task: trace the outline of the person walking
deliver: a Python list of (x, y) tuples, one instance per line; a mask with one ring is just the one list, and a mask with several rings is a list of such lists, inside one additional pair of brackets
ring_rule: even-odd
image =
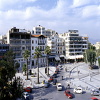
[(63, 81), (63, 77), (62, 75), (62, 79)]

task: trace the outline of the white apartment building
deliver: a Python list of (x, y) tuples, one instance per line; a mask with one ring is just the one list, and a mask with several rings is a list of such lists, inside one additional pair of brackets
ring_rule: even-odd
[(60, 60), (60, 56), (63, 55), (64, 55), (65, 48), (64, 47), (65, 43), (64, 45), (64, 39), (60, 38), (58, 34), (59, 33), (56, 33), (50, 37), (47, 38), (47, 45), (50, 47), (51, 51), (51, 55), (55, 55), (51, 57), (55, 57), (55, 60)]
[(96, 47), (96, 50), (99, 49), (100, 49), (100, 42), (95, 42), (97, 43), (93, 45)]
[(31, 65), (32, 63), (31, 67), (37, 67), (36, 63), (36, 59), (34, 57), (34, 53), (37, 46), (41, 51), (42, 55), (42, 56), (43, 57), (39, 58), (39, 66), (43, 67), (46, 66), (46, 57), (44, 56), (46, 56), (44, 51), (47, 45), (47, 37), (43, 35), (39, 34), (41, 35), (38, 35), (34, 34), (36, 35), (31, 35), (31, 63), (32, 61)]
[(49, 37), (56, 33), (56, 32), (50, 29), (47, 29), (46, 31), (45, 27), (44, 27), (40, 25), (39, 26), (33, 27), (32, 34), (41, 35), (39, 34), (44, 35), (48, 37)]
[(65, 56), (69, 59), (74, 59), (74, 60), (78, 59), (82, 59), (83, 58), (83, 54), (88, 47), (87, 41), (88, 43), (88, 37), (85, 37), (79, 36), (78, 30), (68, 30), (70, 31), (62, 34), (59, 34), (60, 37), (64, 39), (65, 43)]

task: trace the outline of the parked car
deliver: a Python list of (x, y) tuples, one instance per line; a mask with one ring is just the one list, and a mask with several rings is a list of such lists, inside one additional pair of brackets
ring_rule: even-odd
[(100, 100), (100, 99), (99, 99), (95, 97), (91, 97), (90, 100)]
[(55, 70), (55, 74), (58, 74), (58, 71)]
[(29, 100), (30, 98), (30, 96), (28, 92), (23, 92), (22, 96), (23, 94), (23, 98), (24, 100), (28, 99)]
[(88, 68), (93, 69), (98, 69), (100, 68), (96, 65), (90, 65), (90, 67)]
[(93, 90), (92, 92), (91, 90), (91, 95), (98, 95), (99, 96), (100, 95), (100, 91), (98, 90)]
[(57, 78), (57, 74), (54, 73), (52, 76), (53, 78)]
[(56, 85), (57, 81), (57, 79), (54, 79), (53, 81), (53, 85)]
[(55, 70), (59, 72), (59, 68), (55, 68), (57, 69)]
[(45, 82), (44, 85), (45, 88), (47, 88), (51, 85), (50, 84), (49, 82)]
[(70, 99), (74, 98), (73, 97), (73, 94), (68, 90), (65, 90), (64, 94)]
[(62, 65), (58, 65), (58, 67), (62, 67)]
[(83, 91), (82, 87), (77, 87), (75, 88), (74, 88), (73, 92), (76, 93), (81, 93), (82, 95)]
[(60, 83), (57, 84), (57, 89), (58, 91), (62, 90), (62, 84)]
[(32, 88), (31, 87), (27, 87), (23, 89), (25, 90), (23, 91), (27, 92), (32, 93)]
[(53, 81), (53, 77), (51, 75), (48, 81), (49, 82)]

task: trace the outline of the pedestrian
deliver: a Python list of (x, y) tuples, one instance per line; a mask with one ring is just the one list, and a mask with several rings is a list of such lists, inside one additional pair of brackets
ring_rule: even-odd
[(62, 75), (62, 79), (63, 81), (63, 77)]
[(70, 84), (68, 84), (68, 89), (70, 89)]
[(67, 68), (65, 68), (66, 73), (67, 72)]

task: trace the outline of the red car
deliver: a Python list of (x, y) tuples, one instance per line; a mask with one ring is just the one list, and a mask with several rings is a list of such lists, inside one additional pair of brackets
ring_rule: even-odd
[(27, 92), (32, 93), (32, 88), (31, 87), (27, 87), (23, 89), (25, 90), (23, 91)]
[(68, 90), (65, 90), (64, 94), (70, 99), (74, 98), (73, 97), (73, 94)]
[(49, 80), (47, 81), (49, 82), (53, 81), (53, 76), (50, 76)]
[(100, 99), (99, 99), (95, 97), (91, 97), (90, 100), (100, 100)]

